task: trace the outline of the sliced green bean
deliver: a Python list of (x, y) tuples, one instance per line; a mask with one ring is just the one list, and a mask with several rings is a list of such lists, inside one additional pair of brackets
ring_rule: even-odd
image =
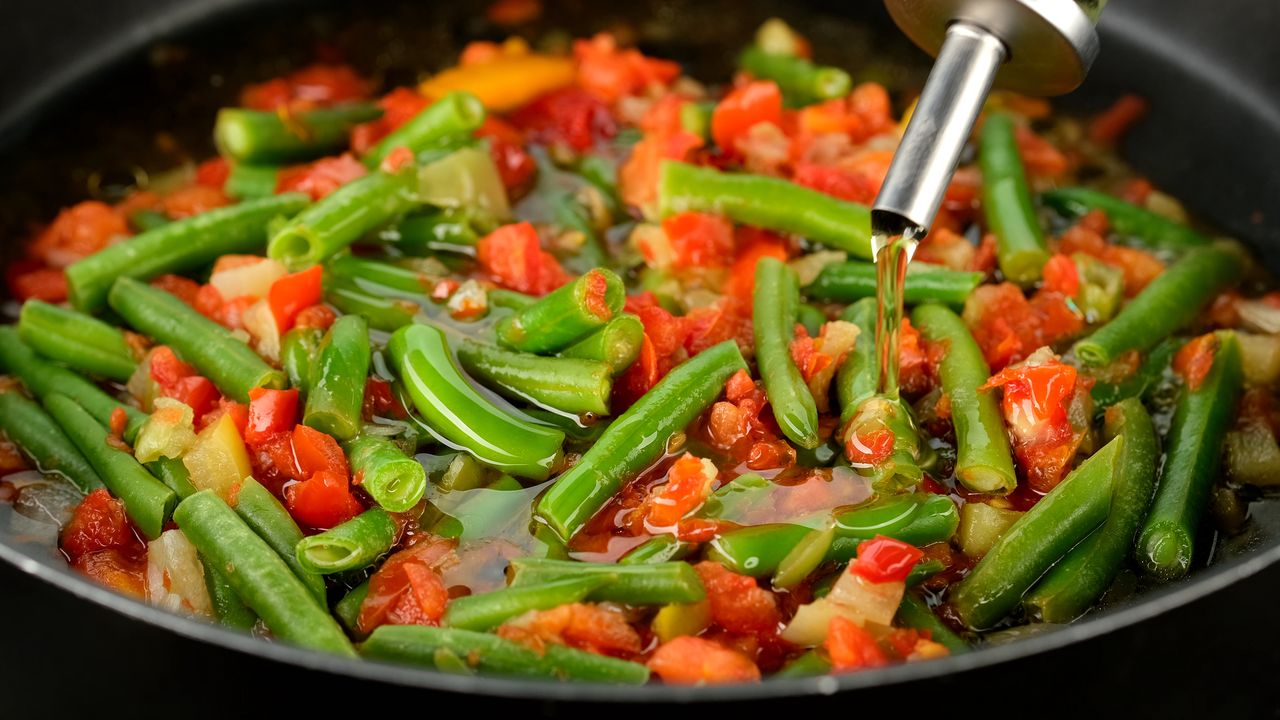
[(223, 185), (224, 192), (230, 197), (242, 200), (260, 199), (274, 195), (279, 182), (280, 168), (272, 165), (233, 164)]
[[(627, 313), (622, 313), (617, 315), (604, 326), (577, 342), (559, 351), (561, 357), (602, 362), (610, 367), (612, 376), (619, 375), (632, 365), (638, 357), (643, 344), (644, 326), (637, 316)], [(494, 301), (491, 291), (490, 302)]]
[(356, 125), (376, 119), (382, 115), (381, 109), (373, 103), (350, 103), (342, 105), (288, 113), (240, 108), (224, 108), (218, 112), (214, 129), (214, 138), (220, 152), (237, 163), (285, 163), (309, 160), (329, 154), (346, 146), (351, 129)]
[(334, 607), (334, 613), (339, 620), (349, 633), (358, 638), (364, 636), (359, 627), (359, 619), (361, 608), (369, 590), (369, 583), (366, 581), (348, 591)]
[(407, 217), (396, 226), (380, 234), (377, 239), (404, 255), (419, 257), (427, 257), (439, 252), (471, 253), (481, 236), (473, 224), (467, 209), (458, 207), (433, 208), (426, 212)]
[(535, 303), (499, 321), (495, 328), (499, 343), (509, 348), (526, 352), (544, 354), (559, 352), (603, 327), (621, 311), (625, 300), (625, 288), (621, 279), (610, 270), (597, 268), (547, 295)]
[(392, 332), (413, 322), (415, 318), (421, 311), (421, 306), (407, 299), (382, 297), (369, 293), (349, 281), (335, 280), (326, 287), (326, 300), (345, 314), (359, 315), (365, 318), (371, 328), (388, 332)]
[(450, 601), (442, 622), (443, 626), (479, 631), (489, 630), (512, 618), (533, 610), (547, 610), (563, 605), (582, 601), (592, 592), (613, 581), (613, 576), (593, 575), (579, 578), (567, 578), (534, 585), (527, 585), (505, 588), (490, 592), (458, 598)]
[(241, 630), (251, 630), (258, 620), (257, 616), (238, 596), (223, 572), (207, 559), (203, 559), (203, 566), (207, 588), (216, 618), (221, 625)]
[(836, 390), (841, 412), (841, 426), (851, 419), (863, 402), (875, 395), (878, 389), (878, 361), (874, 342), (877, 311), (877, 301), (873, 298), (864, 298), (850, 306), (841, 314), (841, 319), (855, 324), (860, 330), (856, 343), (837, 373)]
[[(908, 268), (903, 292), (905, 302), (912, 305), (925, 302), (935, 302), (958, 307), (963, 305), (968, 297), (986, 276), (982, 273), (958, 271), (922, 263), (911, 263)], [(851, 261), (824, 266), (812, 283), (804, 287), (804, 294), (811, 298), (835, 302), (850, 303), (860, 299), (877, 297), (875, 263)]]
[(769, 53), (755, 44), (745, 49), (739, 58), (739, 66), (758, 79), (775, 81), (790, 104), (798, 107), (822, 100), (846, 97), (852, 88), (852, 80), (849, 74), (840, 68), (816, 65), (806, 58), (797, 56)]
[(320, 574), (312, 571), (297, 560), (296, 546), (303, 538), (303, 533), (287, 510), (272, 493), (252, 478), (245, 478), (236, 493), (234, 510), (241, 520), (275, 551), (309, 591), (322, 603), (326, 598), (326, 589), (324, 579)]
[(381, 437), (363, 435), (344, 444), (354, 480), (383, 508), (392, 512), (406, 512), (420, 501), (426, 490), (427, 474), (422, 465), (407, 455), (393, 442)]
[(1147, 210), (1110, 195), (1090, 189), (1076, 187), (1051, 190), (1041, 195), (1041, 200), (1047, 205), (1062, 213), (1072, 217), (1080, 217), (1093, 210), (1101, 210), (1106, 213), (1111, 227), (1116, 233), (1133, 239), (1143, 246), (1156, 250), (1183, 251), (1210, 244), (1210, 240), (1190, 227)]
[(362, 413), (365, 386), (371, 360), (371, 351), (367, 321), (360, 315), (344, 315), (336, 320), (325, 335), (318, 348), (307, 391), (303, 421), (307, 425), (342, 440), (352, 439), (358, 434), (363, 424)]
[(39, 405), (15, 390), (0, 391), (0, 431), (28, 457), (41, 472), (60, 474), (86, 494), (105, 485), (90, 463), (49, 414)]
[(20, 338), (39, 353), (78, 371), (87, 372), (120, 381), (127, 381), (137, 367), (137, 362), (121, 330), (88, 315), (43, 302), (32, 298), (23, 304), (17, 328)]
[(998, 265), (1006, 278), (1015, 283), (1027, 284), (1039, 279), (1049, 256), (1044, 236), (1035, 212), (1026, 175), (1016, 141), (1014, 121), (1007, 114), (995, 113), (987, 116), (980, 132), (979, 166), (982, 172), (982, 205), (988, 229), (996, 236)]
[(913, 592), (909, 591), (904, 594), (895, 618), (898, 623), (906, 627), (929, 631), (931, 640), (945, 646), (952, 655), (962, 654), (970, 650), (969, 644), (942, 622), (928, 605)]
[(449, 93), (430, 105), (385, 137), (365, 154), (363, 160), (368, 168), (378, 167), (390, 152), (397, 147), (406, 147), (415, 153), (429, 149), (433, 144), (452, 136), (468, 136), (484, 122), (486, 112), (480, 100), (468, 92), (458, 91)]
[(303, 538), (296, 546), (297, 563), (311, 572), (319, 574), (331, 574), (361, 569), (369, 566), (391, 549), (399, 535), (399, 525), (384, 509), (374, 507), (329, 530)]
[(298, 389), (304, 397), (309, 390), (313, 368), (324, 334), (318, 327), (296, 327), (284, 335), (281, 342), (281, 366), (288, 379), (289, 386)]
[(777, 258), (765, 257), (756, 264), (753, 300), (753, 329), (757, 363), (774, 416), (787, 438), (804, 448), (814, 448), (822, 442), (818, 432), (818, 415), (815, 399), (791, 356), (790, 347), (796, 323), (796, 311), (799, 300), (795, 273)]
[(481, 383), (508, 397), (528, 402), (545, 408), (575, 415), (592, 414), (598, 416), (608, 416), (612, 384), (612, 369), (603, 362), (566, 358), (544, 357), (526, 353), (512, 352), (468, 341), (458, 348), (458, 358), (464, 369)]
[(585, 598), (591, 601), (616, 602), (634, 605), (645, 605), (699, 602), (706, 596), (699, 576), (690, 564), (683, 562), (671, 562), (636, 565), (623, 565), (537, 558), (515, 558), (510, 563), (510, 587), (537, 585), (570, 578), (607, 577), (609, 582), (590, 592)]
[(198, 491), (191, 482), (189, 472), (181, 458), (162, 457), (154, 461), (144, 464), (148, 471), (165, 485), (175, 492), (179, 500), (184, 499)]

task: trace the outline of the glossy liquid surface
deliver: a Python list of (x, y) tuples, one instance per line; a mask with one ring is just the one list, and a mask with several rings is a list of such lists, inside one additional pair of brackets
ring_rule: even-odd
[(894, 215), (877, 213), (873, 215), (872, 242), (877, 270), (877, 292), (876, 355), (878, 363), (878, 391), (881, 395), (896, 398), (899, 390), (898, 379), (899, 366), (898, 347), (904, 308), (903, 285), (908, 264), (926, 230)]

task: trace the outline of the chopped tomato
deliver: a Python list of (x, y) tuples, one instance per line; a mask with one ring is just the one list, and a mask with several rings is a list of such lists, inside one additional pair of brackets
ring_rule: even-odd
[(1069, 162), (1066, 156), (1051, 143), (1037, 135), (1024, 125), (1016, 125), (1015, 138), (1020, 155), (1028, 173), (1043, 177), (1057, 177), (1065, 173), (1069, 167)]
[(689, 636), (679, 636), (660, 646), (651, 657), (646, 665), (666, 683), (675, 684), (724, 683), (758, 681), (761, 677), (759, 669), (751, 659), (736, 651), (704, 638)]
[(1218, 347), (1218, 338), (1216, 334), (1210, 333), (1195, 338), (1183, 345), (1175, 355), (1172, 363), (1173, 369), (1186, 383), (1189, 390), (1193, 391), (1199, 388), (1211, 370)]
[(60, 303), (68, 299), (68, 285), (64, 271), (60, 268), (39, 267), (31, 270), (10, 273), (9, 286), (15, 298), (21, 301), (36, 299), (52, 303)]
[(172, 219), (181, 219), (201, 214), (214, 209), (226, 206), (230, 203), (230, 199), (221, 188), (210, 187), (205, 185), (196, 184), (170, 192), (161, 199), (161, 205), (164, 213)]
[(306, 480), (284, 488), (286, 504), (292, 517), (305, 526), (319, 529), (332, 528), (360, 514), (365, 509), (352, 493), (346, 475), (324, 470), (313, 474)]
[(798, 184), (827, 194), (840, 199), (865, 204), (872, 202), (878, 191), (878, 184), (862, 174), (837, 167), (802, 162), (796, 164), (792, 180)]
[[(221, 394), (213, 383), (208, 378), (197, 375), (182, 378), (169, 385), (161, 385), (160, 389), (162, 395), (182, 402), (192, 409), (195, 417), (200, 418), (212, 410), (221, 398)], [(202, 420), (201, 424), (207, 424)]]
[(662, 529), (674, 527), (686, 516), (700, 508), (710, 495), (717, 473), (714, 464), (686, 452), (667, 471), (666, 482), (651, 489), (649, 495), (634, 515), (652, 529)]
[(869, 431), (857, 430), (850, 432), (845, 447), (846, 457), (857, 467), (874, 467), (879, 465), (889, 458), (892, 453), (895, 442), (895, 437), (892, 431), (884, 427), (879, 427)]
[(1078, 387), (1076, 369), (1053, 358), (1041, 360), (1038, 353), (1026, 362), (1004, 368), (979, 389), (986, 391), (997, 387), (1003, 388), (1002, 409), (1013, 440), (1015, 453), (1032, 488), (1045, 493), (1058, 484), (1065, 475), (1083, 437), (1083, 432), (1076, 432), (1069, 422), (1066, 409)]
[(797, 324), (795, 330), (795, 336), (789, 346), (791, 357), (806, 382), (808, 382), (821, 371), (831, 365), (835, 359), (821, 351), (818, 346), (803, 325)]
[(216, 402), (216, 406), (202, 416), (197, 416), (196, 428), (203, 428), (220, 420), (224, 415), (230, 417), (234, 426), (239, 434), (243, 437), (248, 422), (248, 409), (246, 405), (224, 397), (219, 397)]
[(358, 154), (366, 153), (388, 134), (398, 128), (427, 107), (431, 101), (412, 88), (398, 87), (377, 101), (383, 112), (382, 116), (372, 121), (358, 125), (351, 130), (351, 149)]
[(750, 318), (746, 317), (733, 298), (725, 297), (708, 306), (692, 309), (684, 318), (688, 331), (685, 348), (690, 357), (726, 340), (737, 340), (740, 346), (747, 346), (752, 342), (751, 333)]
[(716, 105), (711, 118), (711, 134), (716, 144), (726, 153), (734, 153), (737, 140), (746, 136), (751, 128), (761, 123), (771, 123), (776, 126), (782, 126), (782, 96), (777, 84), (771, 81), (754, 81), (734, 89)]
[(112, 548), (134, 551), (142, 546), (127, 515), (123, 502), (112, 497), (106, 489), (99, 488), (89, 493), (77, 506), (61, 534), (61, 547), (73, 562), (82, 555), (99, 550)]
[(883, 666), (888, 663), (888, 658), (870, 633), (850, 619), (838, 614), (831, 619), (825, 644), (826, 650), (836, 671), (849, 671)]
[(298, 314), (304, 309), (321, 302), (323, 269), (317, 265), (305, 270), (287, 275), (273, 282), (268, 292), (267, 300), (280, 333), (286, 332), (293, 327)]
[(300, 69), (288, 75), (261, 83), (247, 86), (241, 94), (241, 106), (249, 108), (263, 110), (277, 110), (283, 107), (307, 108), (325, 106), (365, 99), (369, 94), (369, 84), (347, 65), (318, 63)]
[(859, 543), (856, 560), (850, 565), (850, 570), (871, 582), (877, 583), (905, 581), (912, 568), (925, 554), (913, 545), (878, 534), (874, 539)]
[(777, 600), (773, 593), (758, 586), (754, 578), (734, 573), (713, 561), (703, 561), (694, 566), (705, 587), (713, 622), (731, 632), (770, 637), (777, 633), (781, 617)]
[(453, 555), (454, 543), (450, 541), (428, 540), (399, 551), (389, 557), (370, 578), (368, 592), (358, 615), (357, 626), (364, 633), (372, 632), (379, 625), (436, 625), (444, 613), (448, 600), (448, 593), (439, 571)]
[(608, 281), (604, 274), (597, 269), (593, 269), (587, 273), (585, 280), (586, 286), (583, 299), (583, 305), (586, 310), (602, 320), (610, 320), (613, 314), (607, 303)]
[(865, 82), (855, 87), (849, 96), (849, 103), (852, 110), (862, 121), (863, 126), (869, 136), (884, 132), (893, 128), (895, 123), (892, 117), (890, 97), (886, 86), (873, 82)]
[(152, 380), (162, 387), (171, 385), (182, 379), (195, 375), (194, 368), (179, 359), (168, 346), (161, 345), (154, 348), (150, 356), (149, 373)]
[(336, 321), (336, 314), (328, 306), (317, 304), (301, 310), (295, 318), (294, 327), (311, 328), (326, 330)]
[(365, 419), (370, 420), (374, 417), (404, 417), (407, 413), (393, 393), (390, 385), (387, 381), (371, 376), (366, 382), (362, 412)]
[(694, 212), (684, 212), (663, 219), (662, 228), (675, 251), (675, 267), (703, 267), (728, 265), (732, 260), (734, 249), (733, 226), (727, 218), (717, 214)]
[(113, 548), (90, 551), (75, 558), (71, 563), (72, 568), (90, 578), (99, 584), (121, 593), (143, 600), (146, 596), (145, 583), (146, 562), (144, 553), (140, 551), (132, 553)]
[(288, 481), (302, 481), (307, 477), (298, 466), (293, 447), (292, 431), (280, 433), (258, 441), (255, 445), (249, 447), (251, 463), (254, 477), (277, 496), (283, 496), (283, 488)]
[[(202, 291), (202, 286), (188, 278), (172, 274), (164, 274), (153, 279), (148, 283), (152, 286), (170, 293), (184, 302), (200, 311), (199, 296)], [(215, 294), (217, 289), (212, 289)]]
[(612, 103), (626, 96), (637, 94), (652, 85), (667, 86), (680, 75), (679, 64), (670, 61), (648, 58), (635, 49), (620, 49), (614, 36), (608, 33), (599, 33), (590, 39), (579, 39), (574, 42), (574, 56), (577, 63), (577, 84), (605, 102)]
[(568, 87), (551, 91), (535, 99), (509, 116), (510, 123), (523, 131), (527, 137), (546, 145), (564, 145), (578, 151), (590, 150), (597, 142), (613, 137), (617, 133), (618, 125), (607, 105), (594, 95), (579, 87)]
[(1046, 263), (1043, 270), (1044, 289), (1057, 291), (1068, 297), (1074, 297), (1079, 293), (1080, 281), (1076, 265), (1071, 258), (1063, 254), (1055, 254)]
[(731, 268), (730, 278), (725, 287), (725, 293), (744, 309), (751, 309), (756, 265), (762, 258), (771, 257), (785, 262), (788, 258), (788, 251), (786, 241), (773, 233), (752, 228), (739, 228), (736, 235), (737, 255)]
[(1152, 254), (1138, 249), (1109, 244), (1104, 238), (1109, 224), (1106, 215), (1100, 211), (1094, 211), (1085, 216), (1060, 237), (1060, 253), (1068, 254), (1079, 252), (1095, 257), (1103, 262), (1120, 268), (1124, 274), (1125, 296), (1133, 297), (1163, 272), (1164, 264)]
[(307, 475), (322, 472), (329, 472), (344, 478), (350, 473), (346, 457), (337, 441), (331, 436), (305, 425), (296, 425), (293, 430), (293, 438), (294, 452), (300, 469)]
[(488, 139), (490, 154), (497, 167), (504, 186), (510, 194), (515, 194), (529, 184), (537, 169), (536, 163), (525, 148), (523, 135), (508, 123), (494, 116), (487, 116), (481, 127), (475, 131), (475, 137)]
[(661, 164), (666, 159), (681, 161), (688, 159), (691, 152), (704, 145), (703, 137), (687, 131), (679, 130), (672, 133), (648, 133), (634, 145), (628, 158), (619, 171), (619, 193), (625, 203), (638, 207), (647, 207), (656, 201)]
[(561, 644), (597, 654), (618, 655), (633, 655), (641, 651), (641, 638), (621, 612), (586, 603), (571, 603), (547, 610), (535, 611), (508, 621), (496, 631), (500, 637), (520, 643), (540, 652), (549, 644)]
[(255, 388), (249, 391), (250, 400), (244, 439), (249, 446), (257, 445), (278, 434), (289, 431), (295, 426), (298, 398), (298, 389), (278, 390), (263, 388)]
[(367, 173), (365, 166), (348, 153), (335, 157), (323, 158), (307, 164), (285, 168), (279, 173), (275, 193), (295, 192), (307, 193), (314, 200), (320, 200), (344, 185), (363, 176)]
[(552, 255), (541, 249), (537, 232), (529, 222), (521, 222), (502, 226), (480, 240), (477, 245), (477, 259), (482, 269), (497, 282), (507, 288), (536, 295), (544, 295), (569, 281), (569, 275)]
[(1109, 108), (1093, 120), (1088, 127), (1089, 138), (1096, 143), (1105, 144), (1116, 143), (1129, 129), (1146, 115), (1148, 108), (1147, 102), (1141, 97), (1130, 94), (1121, 97)]
[(118, 239), (125, 238), (130, 234), (124, 217), (106, 204), (98, 201), (85, 201), (61, 211), (49, 226), (39, 233), (28, 249), (29, 255), (53, 267), (62, 268), (103, 249)]
[(653, 342), (647, 333), (643, 336), (640, 353), (635, 361), (615, 381), (612, 394), (612, 407), (616, 410), (628, 407), (656, 385), (660, 378), (657, 353)]
[(222, 189), (230, 175), (231, 165), (226, 158), (219, 156), (205, 161), (197, 165), (195, 175), (196, 184), (218, 189)]
[(997, 285), (981, 285), (971, 294), (965, 305), (964, 318), (992, 370), (997, 370), (1026, 357), (1039, 347), (1053, 345), (1080, 333), (1084, 327), (1084, 317), (1063, 294), (1053, 290), (1041, 290), (1029, 302), (1018, 287), (1008, 282)]

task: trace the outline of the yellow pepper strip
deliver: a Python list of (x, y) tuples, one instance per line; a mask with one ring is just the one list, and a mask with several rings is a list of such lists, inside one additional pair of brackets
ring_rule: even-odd
[(460, 90), (469, 91), (479, 98), (489, 111), (506, 112), (517, 108), (545, 93), (571, 84), (575, 78), (575, 67), (572, 59), (535, 54), (522, 55), (504, 55), (485, 62), (459, 66), (442, 71), (419, 85), (419, 92), (429, 97), (440, 97), (451, 91)]

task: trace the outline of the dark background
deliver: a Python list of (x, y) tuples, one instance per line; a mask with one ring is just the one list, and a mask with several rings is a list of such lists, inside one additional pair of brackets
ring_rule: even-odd
[[(432, 714), (460, 704), (467, 713), (565, 714), (574, 708), (530, 701), (502, 702), (365, 683), (298, 669), (201, 643), (132, 620), (65, 594), (0, 562), (0, 717), (143, 716), (211, 717), (265, 712), (328, 717), (340, 712)], [(1140, 130), (1127, 150), (1137, 165), (1214, 222), (1260, 244), (1273, 270), (1280, 259), (1280, 227), (1271, 208), (1280, 195), (1280, 31), (1280, 3), (1270, 0), (1207, 3), (1200, 0), (1116, 0), (1103, 18), (1104, 50), (1090, 84), (1098, 98), (1138, 88), (1150, 97), (1161, 122)], [(1274, 567), (1223, 591), (1135, 626), (1043, 655), (938, 680), (816, 700), (753, 701), (750, 707), (693, 708), (692, 712), (982, 713), (986, 716), (1078, 716), (1089, 714), (1179, 717), (1269, 717), (1280, 713), (1280, 614), (1275, 611), (1280, 569)], [(77, 79), (91, 77), (128, 47), (142, 47), (211, 8), (248, 6), (251, 0), (114, 0), (89, 4), (73, 0), (6, 2), (6, 20), (0, 29), (0, 201), (19, 200), (0, 209), (0, 233), (13, 231), (23, 211), (51, 207), (83, 190), (83, 178), (63, 171), (51, 159), (60, 149), (82, 158), (86, 146), (95, 153), (134, 153), (111, 129), (124, 116), (160, 128), (189, 111), (162, 96), (121, 84), (120, 73), (97, 82), (95, 104), (49, 102)], [(243, 69), (253, 65), (265, 41), (230, 23), (212, 38)], [(820, 3), (827, 11), (879, 15), (879, 0)], [(672, 710), (634, 707), (594, 708), (611, 715)], [(46, 182), (30, 169), (43, 164), (55, 173)], [(880, 37), (858, 36), (849, 43), (880, 42)], [(194, 116), (212, 117), (203, 107)], [(0, 237), (11, 248), (12, 234)]]

